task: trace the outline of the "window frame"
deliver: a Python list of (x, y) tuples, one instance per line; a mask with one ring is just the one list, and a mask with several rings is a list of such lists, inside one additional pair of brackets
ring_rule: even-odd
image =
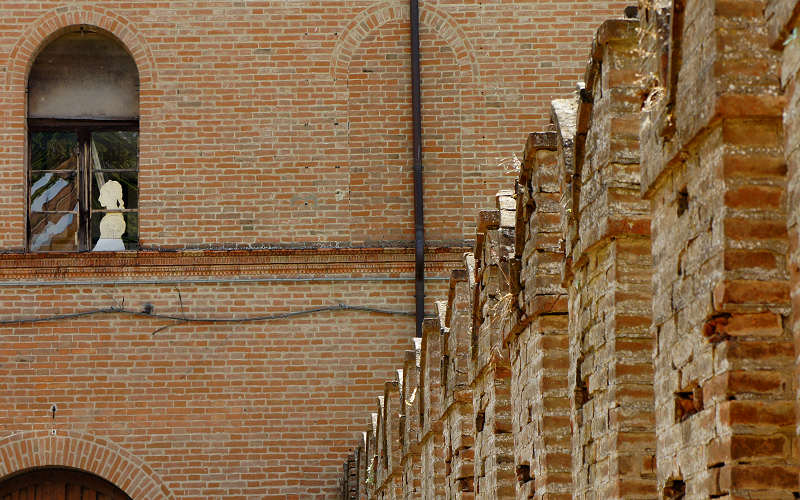
[[(43, 253), (54, 252), (47, 250), (43, 251), (31, 249), (31, 208), (30, 191), (33, 172), (31, 167), (32, 151), (32, 134), (38, 132), (73, 132), (77, 134), (79, 150), (77, 172), (78, 210), (78, 241), (77, 250), (67, 252), (71, 253), (92, 251), (91, 228), (92, 209), (91, 205), (92, 187), (91, 178), (92, 172), (90, 148), (91, 144), (91, 133), (99, 131), (139, 131), (139, 119), (114, 120), (35, 118), (27, 118), (26, 176), (25, 199), (26, 251), (33, 253)], [(127, 208), (112, 211), (123, 213), (139, 213), (138, 203), (136, 209)], [(139, 145), (137, 140), (137, 180), (139, 170), (138, 165)], [(139, 247), (138, 233), (136, 249), (126, 249), (126, 251), (136, 251)], [(113, 169), (117, 171), (126, 171), (127, 169)]]

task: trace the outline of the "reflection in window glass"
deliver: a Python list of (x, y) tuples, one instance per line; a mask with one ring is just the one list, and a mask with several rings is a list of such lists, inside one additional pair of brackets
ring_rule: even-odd
[(31, 132), (30, 141), (31, 152), (30, 167), (32, 171), (41, 170), (77, 170), (78, 135), (74, 132), (53, 131)]
[(66, 173), (42, 172), (31, 173), (30, 188), (29, 192), (30, 200), (30, 212), (57, 211), (66, 211), (71, 210), (77, 203), (78, 194), (77, 196), (76, 174), (73, 172)]
[(79, 198), (78, 179), (79, 145), (78, 134), (73, 131), (35, 131), (30, 134), (30, 143), (29, 212), (30, 250), (35, 251), (75, 251), (79, 249)]
[(75, 205), (75, 212), (57, 213), (30, 213), (30, 250), (35, 251), (78, 251), (78, 218), (77, 214), (78, 206)]
[(92, 169), (121, 169), (134, 170), (138, 168), (138, 131), (97, 131), (91, 133), (92, 163)]

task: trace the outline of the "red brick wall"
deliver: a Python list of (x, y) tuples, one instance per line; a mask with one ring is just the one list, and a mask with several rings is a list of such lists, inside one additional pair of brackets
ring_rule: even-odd
[[(796, 496), (800, 467), (797, 463), (800, 264), (798, 237), (800, 110), (797, 87), (800, 64), (798, 0), (641, 0), (638, 19), (610, 19), (597, 31), (584, 91), (571, 99), (553, 100), (551, 135), (531, 133), (517, 187), (516, 256), (509, 266), (508, 308), (500, 311), (476, 292), (471, 339), (480, 359), (486, 333), (499, 330), (510, 347), (512, 427), (519, 498), (787, 498)], [(480, 415), (482, 380), (476, 378), (449, 397), (473, 395), (475, 422), (443, 418), (441, 434), (459, 438), (463, 468), (456, 473), (465, 487), (447, 496), (480, 496), (492, 464), (484, 440), (490, 414)], [(493, 265), (478, 258), (492, 238), (478, 230), (474, 264), (467, 277), (481, 290)], [(451, 341), (464, 331), (453, 320), (441, 335), (426, 329), (423, 342)], [(439, 357), (443, 373), (458, 350), (446, 346)], [(423, 492), (436, 488), (438, 478), (433, 473), (422, 483)], [(436, 451), (425, 445), (422, 459), (436, 464)], [(452, 289), (446, 317), (456, 317)], [(498, 345), (491, 354), (502, 360), (505, 345)], [(422, 365), (436, 365), (431, 351)], [(568, 311), (564, 309), (563, 288), (569, 293)], [(437, 418), (423, 407), (423, 419)], [(474, 473), (476, 489), (468, 491)]]
[[(27, 71), (40, 48), (69, 25), (95, 25), (117, 36), (131, 52), (140, 70), (140, 245), (145, 248), (191, 249), (227, 246), (315, 245), (320, 247), (406, 245), (412, 240), (407, 10), (405, 2), (343, 1), (241, 2), (70, 1), (0, 2), (0, 250), (18, 252), (25, 248), (25, 92)], [(160, 488), (177, 498), (332, 497), (347, 448), (366, 426), (365, 415), (411, 345), (413, 319), (360, 312), (334, 312), (275, 322), (177, 325), (151, 336), (165, 322), (110, 314), (28, 325), (0, 325), (0, 378), (7, 383), (0, 397), (0, 477), (30, 465), (53, 463), (87, 469), (116, 482), (136, 498), (153, 498)], [(421, 1), (427, 236), (431, 244), (455, 246), (474, 236), (476, 211), (494, 204), (494, 194), (516, 176), (507, 169), (527, 132), (546, 125), (549, 100), (571, 92), (585, 63), (585, 48), (600, 20), (620, 12), (624, 2), (521, 2)], [(217, 271), (265, 280), (289, 276), (410, 276), (414, 256), (402, 251), (361, 266), (332, 249), (307, 254), (308, 269), (276, 252), (269, 267), (252, 252), (235, 253), (226, 262), (205, 262), (206, 252), (135, 254), (115, 262), (87, 254), (52, 264), (23, 256), (0, 263), (0, 319), (78, 312), (120, 302), (136, 310), (151, 302), (158, 313), (182, 314), (175, 284), (110, 284), (117, 280), (145, 282), (190, 277), (196, 282), (179, 284), (187, 316), (258, 315), (340, 303), (412, 311), (413, 281), (226, 283)], [(429, 267), (428, 277), (448, 277), (453, 262)], [(430, 281), (427, 296), (441, 297), (447, 283)], [(64, 284), (32, 286), (13, 280), (65, 280)], [(14, 444), (6, 455), (3, 442), (25, 443), (35, 434), (38, 445)], [(48, 410), (57, 404), (55, 421)]]
[[(413, 241), (413, 186), (410, 90), (409, 30), (407, 21), (393, 21), (374, 30), (358, 47), (360, 57), (352, 61), (348, 68), (349, 163), (350, 171), (351, 234), (354, 242), (399, 241)], [(461, 69), (452, 48), (432, 30), (423, 26), (422, 38), (423, 92), (425, 155), (426, 226), (431, 239), (453, 242), (463, 240), (462, 185), (463, 160), (460, 155), (462, 110), (461, 88), (470, 81)]]
[[(286, 244), (312, 242), (410, 241), (409, 110), (407, 8), (404, 4), (332, 1), (320, 2), (297, 1), (272, 4), (265, 2), (93, 2), (91, 8), (77, 2), (3, 3), (0, 12), (4, 22), (0, 42), (0, 225), (0, 249), (24, 248), (24, 144), (26, 71), (43, 42), (64, 27), (80, 23), (100, 26), (120, 38), (132, 52), (141, 72), (140, 241), (146, 247), (192, 247), (228, 244)], [(456, 221), (485, 206), (511, 176), (503, 172), (527, 131), (545, 125), (548, 100), (572, 90), (585, 59), (584, 48), (599, 21), (620, 10), (623, 2), (592, 2), (590, 6), (566, 2), (447, 2), (422, 2), (423, 75), (429, 240), (448, 241), (468, 238), (475, 225)]]
[[(410, 342), (414, 319), (360, 312), (327, 312), (286, 320), (237, 324), (178, 324), (155, 334), (156, 329), (176, 322), (109, 314), (29, 325), (3, 326), (0, 338), (0, 376), (5, 384), (0, 396), (0, 428), (3, 434), (37, 431), (91, 435), (110, 440), (155, 470), (176, 498), (217, 498), (249, 495), (304, 498), (333, 491), (336, 473), (348, 444), (367, 426), (364, 409), (374, 400), (374, 389), (392, 376)], [(378, 281), (374, 283), (285, 283), (200, 285), (183, 284), (179, 287), (185, 313), (189, 316), (246, 316), (303, 309), (333, 300), (410, 311), (413, 284)], [(154, 312), (183, 315), (176, 285), (88, 286), (32, 287), (0, 290), (0, 304), (5, 318), (103, 308), (122, 301), (131, 309), (141, 310), (145, 302), (153, 304)], [(54, 419), (49, 411), (52, 404), (58, 407)]]

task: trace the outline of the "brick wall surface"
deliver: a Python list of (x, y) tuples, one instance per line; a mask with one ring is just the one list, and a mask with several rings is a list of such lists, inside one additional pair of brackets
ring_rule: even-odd
[(491, 221), (482, 221), (475, 252), (477, 276), (473, 293), (472, 312), (473, 330), (470, 353), (471, 361), (470, 372), (475, 439), (474, 464), (475, 498), (488, 499), (513, 498), (515, 489), (514, 483), (513, 438), (511, 431), (511, 395), (510, 391), (511, 373), (508, 351), (504, 343), (503, 324), (509, 308), (514, 298), (510, 286), (510, 264), (514, 255), (515, 202), (509, 191), (498, 195), (498, 210), (491, 213)]
[[(798, 100), (800, 93), (797, 88), (798, 62), (800, 62), (800, 47), (797, 41), (789, 39), (788, 35), (796, 28), (797, 20), (792, 15), (797, 6), (792, 2), (775, 2), (768, 3), (768, 13), (772, 9), (774, 15), (768, 26), (769, 40), (772, 45), (783, 49), (781, 69), (781, 84), (785, 87), (787, 100), (784, 111), (783, 120), (784, 131), (783, 142), (786, 164), (773, 157), (771, 162), (759, 162), (763, 167), (758, 170), (765, 181), (771, 180), (780, 187), (785, 168), (786, 178), (786, 194), (788, 241), (787, 266), (789, 271), (790, 293), (792, 314), (790, 318), (780, 318), (784, 330), (788, 329), (793, 333), (794, 349), (794, 382), (785, 380), (786, 373), (765, 373), (763, 378), (772, 378), (772, 383), (765, 392), (771, 392), (788, 399), (795, 398), (795, 430), (800, 429), (796, 416), (798, 415), (798, 375), (800, 375), (800, 316), (797, 312), (800, 308), (800, 250), (798, 226), (798, 219), (800, 212), (796, 206), (800, 198), (800, 164), (798, 164), (798, 146), (800, 146), (799, 127), (800, 108)], [(792, 446), (791, 437), (776, 441), (785, 446)], [(777, 318), (766, 317), (774, 321), (773, 330), (778, 331)], [(791, 390), (794, 385), (794, 394), (786, 394), (781, 391)]]
[[(0, 376), (4, 381), (0, 397), (0, 427), (5, 435), (47, 432), (101, 437), (128, 451), (157, 473), (174, 497), (208, 498), (241, 495), (305, 497), (332, 493), (342, 456), (356, 435), (365, 429), (377, 382), (390, 378), (407, 345), (412, 318), (346, 311), (251, 323), (194, 323), (112, 313), (34, 324), (3, 325), (0, 337)], [(268, 283), (151, 285), (66, 285), (0, 289), (0, 307), (5, 311), (4, 320), (48, 314), (69, 313), (121, 305), (138, 312), (151, 303), (154, 312), (176, 316), (219, 318), (298, 310), (336, 295), (341, 302), (351, 302), (355, 296), (375, 295), (373, 305), (391, 309), (409, 309), (409, 285), (401, 282)], [(4, 473), (16, 471), (4, 458)], [(375, 342), (374, 332), (381, 332), (381, 343)], [(331, 439), (343, 444), (331, 449)]]
[[(462, 472), (471, 471), (471, 394), (461, 394), (457, 412), (448, 401), (440, 376), (444, 321), (431, 326), (420, 348), (419, 383), (402, 366), (413, 334), (413, 318), (359, 310), (336, 310), (269, 321), (186, 323), (181, 319), (266, 316), (340, 304), (413, 312), (413, 240), (408, 10), (407, 2), (364, 0), (290, 1), (49, 1), (0, 3), (0, 321), (114, 308), (170, 315), (172, 320), (115, 311), (38, 323), (0, 324), (0, 447), (0, 477), (40, 464), (81, 468), (114, 481), (135, 498), (326, 498), (338, 495), (399, 497), (418, 484), (423, 498), (440, 498), (466, 481), (453, 477), (448, 446), (464, 447)], [(567, 96), (583, 67), (585, 46), (599, 21), (622, 8), (624, 2), (534, 2), (422, 0), (421, 21), (428, 297), (446, 296), (451, 271), (465, 266), (462, 255), (475, 233), (477, 210), (493, 206), (495, 193), (516, 175), (512, 170), (519, 134), (546, 124), (550, 99)], [(140, 71), (139, 251), (114, 254), (26, 254), (26, 75), (40, 49), (60, 34), (81, 24), (116, 37), (130, 52)], [(407, 416), (408, 386), (417, 386), (418, 424)], [(463, 436), (445, 431), (446, 419), (464, 424)], [(460, 346), (469, 371), (469, 330)], [(383, 395), (388, 379), (399, 388)], [(349, 447), (361, 438), (363, 454)], [(471, 308), (459, 306), (471, 323)], [(393, 485), (377, 484), (377, 473)], [(426, 313), (437, 314), (432, 300)]]
[(470, 385), (470, 348), (472, 336), (472, 304), (474, 281), (468, 277), (469, 271), (455, 270), (451, 276), (446, 315), (446, 326), (442, 338), (442, 389), (442, 430), (444, 438), (445, 466), (445, 498), (453, 500), (458, 499), (470, 499), (474, 497), (474, 446), (475, 440), (472, 389)]
[[(597, 31), (584, 80), (573, 99), (553, 100), (549, 130), (529, 134), (515, 188), (516, 206), (513, 256), (498, 238), (500, 212), (480, 212), (472, 267), (468, 265), (466, 278), (473, 284), (472, 377), (475, 497), (485, 486), (499, 488), (490, 472), (503, 445), (486, 439), (491, 404), (499, 401), (507, 382), (484, 368), (508, 359), (516, 498), (789, 498), (798, 496), (797, 429), (797, 353), (798, 241), (798, 95), (800, 3), (792, 0), (671, 2), (643, 0), (622, 19), (607, 20)], [(492, 248), (504, 249), (490, 256), (507, 255), (507, 268), (485, 253)], [(512, 299), (501, 307), (505, 284)]]
[[(128, 47), (140, 69), (140, 245), (177, 248), (251, 244), (348, 243), (413, 240), (412, 208), (408, 6), (405, 2), (349, 1), (236, 2), (232, 1), (128, 2), (5, 2), (0, 9), (5, 24), (0, 40), (0, 119), (2, 191), (0, 197), (0, 249), (22, 249), (25, 245), (25, 78), (34, 56), (53, 33), (77, 23), (97, 26), (120, 38)], [(474, 233), (468, 214), (483, 206), (509, 176), (504, 169), (516, 151), (516, 137), (528, 128), (543, 125), (551, 96), (570, 90), (583, 62), (582, 48), (598, 22), (622, 7), (622, 2), (604, 1), (578, 7), (573, 1), (468, 3), (449, 1), (420, 1), (425, 142), (428, 240), (458, 242)], [(292, 221), (292, 231), (283, 230), (284, 221)]]

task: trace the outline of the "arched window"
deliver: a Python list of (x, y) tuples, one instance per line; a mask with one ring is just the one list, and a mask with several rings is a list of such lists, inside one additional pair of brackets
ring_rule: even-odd
[(32, 66), (28, 81), (28, 119), (29, 141), (28, 171), (28, 247), (30, 251), (124, 250), (138, 248), (138, 121), (139, 117), (138, 70), (132, 57), (117, 40), (95, 28), (78, 26), (49, 43), (38, 55)]

